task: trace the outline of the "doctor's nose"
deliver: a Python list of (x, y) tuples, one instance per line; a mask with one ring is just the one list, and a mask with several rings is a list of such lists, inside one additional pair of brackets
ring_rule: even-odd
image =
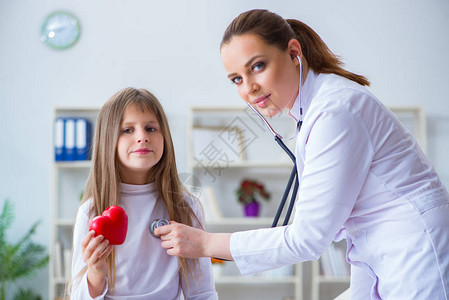
[(259, 85), (257, 83), (250, 81), (247, 80), (246, 84), (245, 82), (245, 92), (247, 96), (250, 96), (256, 93), (259, 89)]

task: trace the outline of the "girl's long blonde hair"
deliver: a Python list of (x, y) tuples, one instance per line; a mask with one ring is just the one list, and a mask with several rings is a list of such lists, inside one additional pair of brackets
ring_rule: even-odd
[(220, 50), (225, 44), (229, 43), (232, 37), (242, 35), (248, 33), (252, 33), (257, 35), (268, 44), (275, 46), (282, 51), (286, 50), (291, 39), (295, 39), (299, 42), (304, 57), (307, 62), (309, 67), (318, 73), (333, 73), (344, 77), (363, 85), (369, 86), (370, 84), (366, 77), (348, 71), (342, 68), (343, 64), (339, 57), (332, 52), (316, 32), (306, 24), (296, 19), (284, 19), (280, 16), (267, 10), (260, 9), (256, 9), (242, 13), (234, 19), (226, 29), (221, 41)]
[[(160, 160), (152, 169), (152, 178), (156, 183), (159, 196), (164, 202), (167, 208), (170, 219), (187, 225), (192, 226), (195, 221), (199, 221), (185, 197), (191, 196), (183, 186), (178, 176), (175, 158), (175, 152), (166, 115), (160, 103), (154, 95), (145, 89), (125, 88), (116, 93), (104, 104), (99, 113), (95, 130), (92, 154), (92, 165), (83, 196), (83, 203), (89, 199), (93, 199), (93, 205), (90, 211), (90, 217), (101, 215), (106, 208), (112, 205), (119, 205), (120, 195), (120, 181), (119, 168), (117, 160), (117, 143), (119, 138), (122, 119), (126, 109), (132, 106), (137, 108), (144, 112), (154, 113), (160, 125), (164, 140), (164, 152)], [(179, 258), (179, 267), (183, 277), (188, 281), (187, 274), (192, 274), (192, 270), (198, 266), (198, 260), (190, 260), (183, 258)], [(112, 291), (115, 286), (115, 249), (107, 259), (109, 267), (109, 286)], [(77, 275), (81, 275), (86, 272), (87, 268)]]

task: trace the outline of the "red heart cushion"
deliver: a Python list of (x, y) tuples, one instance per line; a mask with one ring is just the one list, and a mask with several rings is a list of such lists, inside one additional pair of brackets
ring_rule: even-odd
[(124, 209), (119, 206), (110, 206), (105, 210), (101, 216), (97, 216), (89, 222), (89, 230), (95, 230), (95, 236), (99, 235), (103, 235), (105, 239), (107, 239), (111, 245), (118, 245), (123, 244), (126, 238), (128, 223), (128, 217)]

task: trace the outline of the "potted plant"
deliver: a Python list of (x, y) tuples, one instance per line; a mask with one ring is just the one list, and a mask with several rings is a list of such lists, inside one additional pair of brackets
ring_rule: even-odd
[[(14, 218), (13, 211), (13, 205), (8, 199), (4, 202), (0, 217), (0, 300), (6, 300), (6, 286), (7, 282), (12, 282), (21, 277), (32, 275), (36, 270), (45, 266), (48, 262), (49, 256), (45, 254), (45, 248), (41, 245), (35, 243), (31, 241), (31, 236), (35, 233), (36, 229), (40, 222), (35, 222), (23, 237), (15, 244), (9, 243), (6, 239), (6, 231), (11, 225)], [(30, 290), (19, 289), (18, 293), (15, 295), (14, 299), (40, 299), (40, 297)]]
[(236, 194), (238, 198), (238, 202), (244, 205), (245, 215), (249, 217), (257, 217), (259, 214), (259, 210), (260, 204), (258, 200), (261, 198), (267, 202), (270, 198), (270, 194), (267, 192), (262, 184), (254, 180), (248, 179), (244, 179), (241, 183), (239, 188), (237, 189)]

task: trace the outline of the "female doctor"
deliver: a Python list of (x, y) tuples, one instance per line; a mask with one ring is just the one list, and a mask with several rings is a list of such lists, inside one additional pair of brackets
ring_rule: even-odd
[(370, 85), (365, 77), (351, 73), (341, 68), (342, 63), (311, 28), (298, 20), (286, 20), (266, 10), (252, 10), (239, 15), (225, 31), (220, 49), (223, 63), (229, 78), (236, 86), (241, 98), (270, 118), (286, 107), (297, 122), (302, 121), (302, 128), (297, 136), (295, 151), (300, 188), (293, 224), (287, 226), (231, 233), (209, 233), (174, 222), (156, 229), (168, 254), (190, 258), (208, 256), (234, 260), (242, 275), (319, 258), (333, 240), (347, 239), (347, 260), (351, 265), (351, 299), (449, 299), (449, 195), (434, 170), (414, 139), (393, 114), (363, 86)]

